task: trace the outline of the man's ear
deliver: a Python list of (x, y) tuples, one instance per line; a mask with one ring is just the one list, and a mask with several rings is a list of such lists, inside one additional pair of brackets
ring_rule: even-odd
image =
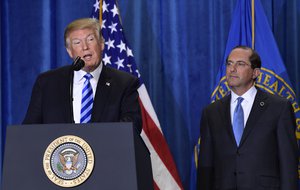
[(253, 73), (253, 77), (252, 75), (253, 79), (257, 78), (260, 74), (260, 69), (259, 68), (255, 68)]
[(72, 52), (69, 47), (67, 48), (66, 49), (70, 57), (73, 59), (73, 55)]
[(100, 43), (101, 47), (101, 51), (105, 50), (104, 49), (104, 38)]

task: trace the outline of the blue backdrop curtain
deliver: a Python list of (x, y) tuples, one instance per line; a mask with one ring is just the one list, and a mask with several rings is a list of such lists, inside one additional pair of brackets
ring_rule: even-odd
[[(233, 11), (237, 0), (191, 0), (187, 1), (171, 0), (118, 0), (119, 6), (125, 34), (133, 49), (137, 64), (146, 86), (179, 171), (185, 189), (193, 189), (189, 181), (193, 181), (191, 168), (194, 145), (198, 142), (200, 114), (203, 107), (210, 103), (210, 96), (214, 87), (217, 73), (223, 58)], [(68, 57), (63, 44), (63, 32), (66, 25), (72, 20), (83, 17), (90, 17), (95, 0), (70, 0), (66, 1), (56, 0), (1, 0), (1, 7), (1, 153), (3, 150), (6, 127), (12, 124), (20, 124), (25, 114), (29, 101), (33, 83), (37, 75), (41, 72), (71, 63)], [(300, 90), (300, 0), (261, 0), (269, 22), (299, 102)]]

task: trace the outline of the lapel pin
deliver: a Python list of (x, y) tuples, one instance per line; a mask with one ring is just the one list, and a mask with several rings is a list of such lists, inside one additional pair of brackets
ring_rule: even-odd
[(110, 83), (108, 82), (107, 81), (105, 85), (107, 86), (110, 86)]
[(262, 107), (266, 104), (264, 102), (260, 102), (260, 106)]

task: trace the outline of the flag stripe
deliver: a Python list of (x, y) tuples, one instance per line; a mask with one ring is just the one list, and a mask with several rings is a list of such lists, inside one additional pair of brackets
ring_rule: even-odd
[[(163, 172), (164, 177), (159, 179), (154, 180), (157, 182), (161, 179), (163, 180), (162, 182), (166, 181), (166, 179), (173, 177), (176, 183), (173, 188), (179, 189), (183, 189), (181, 183), (180, 179), (177, 173), (176, 165), (172, 158), (171, 153), (166, 142), (164, 137), (161, 131), (157, 125), (153, 122), (152, 118), (148, 113), (145, 108), (143, 102), (147, 102), (151, 110), (152, 105), (150, 101), (150, 105), (147, 97), (149, 97), (147, 93), (146, 89), (143, 84), (138, 90), (140, 97), (142, 111), (143, 125), (143, 131), (146, 136), (142, 135), (145, 142), (149, 142), (149, 144), (146, 144), (151, 153), (151, 158), (152, 162), (156, 162), (155, 167), (153, 172), (159, 172), (161, 176)], [(168, 179), (172, 181), (173, 179)], [(164, 189), (166, 188), (161, 188)]]
[(144, 130), (143, 130), (141, 134), (142, 137), (144, 141), (150, 152), (152, 165), (153, 178), (155, 182), (155, 185), (159, 188), (157, 189), (165, 190), (169, 190), (167, 189), (173, 190), (177, 190), (182, 189), (184, 188), (180, 188), (178, 184), (170, 173), (161, 159), (152, 145), (157, 143), (154, 143), (152, 144), (149, 139)]
[(144, 84), (143, 84), (138, 88), (139, 96), (143, 104), (145, 109), (157, 127), (162, 133), (162, 131), (161, 130), (159, 121), (153, 107), (149, 96), (146, 88)]
[(152, 181), (154, 182), (154, 190), (159, 190), (159, 188), (155, 182), (156, 181)]

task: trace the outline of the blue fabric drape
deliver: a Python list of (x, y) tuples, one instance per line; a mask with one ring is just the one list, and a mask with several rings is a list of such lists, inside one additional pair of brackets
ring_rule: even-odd
[[(191, 0), (187, 1), (155, 0), (118, 0), (126, 37), (132, 47), (135, 58), (160, 122), (161, 126), (176, 162), (185, 189), (193, 189), (193, 173), (191, 169), (194, 146), (197, 142), (199, 133), (200, 112), (204, 106), (210, 103), (210, 96), (213, 90), (219, 66), (223, 58), (233, 11), (237, 0)], [(70, 0), (66, 1), (54, 0), (23, 0), (1, 0), (1, 7), (1, 134), (2, 153), (4, 142), (6, 125), (20, 124), (27, 109), (33, 83), (39, 73), (47, 70), (71, 63), (64, 48), (63, 39), (64, 27), (71, 21), (77, 18), (90, 16), (95, 0)], [(300, 89), (300, 0), (261, 0), (266, 14), (293, 86), (299, 101)]]

